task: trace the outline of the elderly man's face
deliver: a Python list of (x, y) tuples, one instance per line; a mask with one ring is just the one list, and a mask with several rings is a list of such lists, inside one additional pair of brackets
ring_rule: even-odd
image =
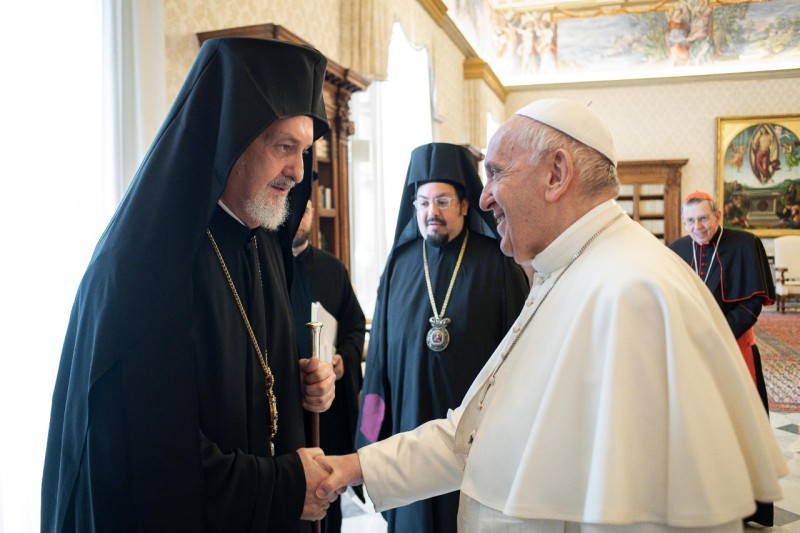
[(550, 160), (546, 157), (535, 165), (529, 163), (529, 148), (521, 145), (517, 140), (515, 125), (520, 126), (519, 122), (527, 118), (515, 116), (499, 129), (490, 141), (485, 160), (486, 182), (480, 198), (480, 208), (486, 211), (491, 211), (498, 224), (497, 228), (501, 239), (501, 249), (505, 255), (513, 257), (517, 263), (523, 264), (528, 262), (548, 244), (538, 240), (539, 226), (545, 222), (544, 206), (539, 193), (544, 169), (543, 163)]
[(435, 243), (440, 245), (450, 241), (461, 233), (468, 207), (468, 202), (466, 198), (459, 201), (457, 192), (453, 184), (441, 182), (428, 182), (419, 186), (415, 199), (416, 213), (419, 230), (423, 237)]
[(235, 163), (228, 178), (228, 182), (221, 198), (225, 205), (250, 228), (261, 226), (267, 229), (277, 229), (285, 220), (287, 213), (287, 196), (292, 187), (303, 180), (303, 153), (310, 147), (313, 140), (313, 120), (306, 116), (296, 116), (277, 120), (256, 138)]
[(687, 231), (694, 241), (700, 244), (708, 244), (718, 230), (721, 219), (721, 213), (718, 209), (716, 212), (712, 211), (709, 201), (703, 201), (684, 205), (682, 214), (684, 223)]

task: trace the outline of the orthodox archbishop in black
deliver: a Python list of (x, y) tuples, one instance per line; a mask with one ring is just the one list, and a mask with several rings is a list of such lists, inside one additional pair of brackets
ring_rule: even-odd
[[(501, 253), (492, 213), (480, 211), (479, 202), (482, 186), (472, 155), (462, 146), (443, 143), (431, 143), (417, 148), (412, 152), (396, 227), (395, 241), (381, 278), (370, 336), (362, 396), (362, 407), (356, 441), (357, 448), (416, 427), (429, 420), (445, 417), (448, 409), (459, 405), (469, 386), (513, 323), (522, 307), (529, 289), (523, 269)], [(452, 184), (458, 197), (440, 212), (456, 210), (462, 197), (469, 200), (462, 231), (444, 243), (422, 237), (418, 212), (413, 203), (420, 187), (433, 182)], [(442, 532), (455, 531), (459, 493), (452, 493), (384, 513), (391, 531)], [(448, 301), (447, 294), (452, 280), (452, 290)], [(426, 275), (430, 280), (430, 296)]]
[[(222, 210), (218, 203), (234, 164), (247, 147), (275, 120), (303, 115), (312, 118), (314, 139), (328, 131), (322, 95), (326, 58), (311, 48), (260, 39), (219, 39), (206, 41), (129, 189), (98, 244), (78, 290), (69, 323), (54, 392), (42, 488), (42, 531), (293, 531), (298, 527), (305, 493), (304, 469), (295, 450), (305, 446), (298, 357), (287, 289), (291, 274), (291, 243), (311, 189), (308, 177), (289, 191), (290, 216), (278, 231), (250, 230)], [(266, 346), (279, 414), (276, 438), (270, 439), (271, 414), (265, 392), (265, 376), (206, 231), (213, 231), (261, 346)], [(254, 290), (247, 254), (255, 252), (264, 290)]]

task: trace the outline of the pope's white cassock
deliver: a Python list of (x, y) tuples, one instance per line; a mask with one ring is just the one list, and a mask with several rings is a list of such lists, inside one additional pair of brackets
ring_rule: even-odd
[[(502, 531), (661, 531), (673, 528), (701, 528), (705, 531), (741, 531), (743, 518), (755, 511), (754, 500), (769, 502), (782, 498), (778, 479), (788, 471), (735, 340), (710, 292), (686, 264), (610, 200), (587, 213), (534, 259), (535, 280), (522, 313), (472, 385), (460, 406), (444, 418), (359, 450), (366, 490), (379, 511), (457, 489), (463, 491), (459, 522), (462, 531), (488, 530), (505, 521), (519, 524)], [(572, 257), (595, 235), (572, 265)]]

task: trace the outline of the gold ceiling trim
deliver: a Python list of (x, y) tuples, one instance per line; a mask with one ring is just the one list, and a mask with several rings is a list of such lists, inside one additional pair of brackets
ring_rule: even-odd
[(621, 14), (635, 14), (651, 12), (661, 9), (668, 3), (675, 3), (668, 0), (662, 0), (655, 3), (640, 4), (636, 6), (624, 7), (621, 5), (607, 6), (594, 9), (569, 10), (555, 6), (553, 10), (554, 13), (564, 15), (571, 18), (586, 17)]
[[(613, 12), (620, 13), (637, 13), (655, 10), (667, 3), (674, 4), (681, 0), (626, 0), (618, 1), (612, 0), (557, 2), (535, 1), (522, 1), (505, 6), (499, 5), (493, 5), (490, 9), (494, 14), (503, 13), (554, 13), (558, 12), (569, 13), (573, 16), (580, 17), (593, 16), (597, 14)], [(731, 0), (735, 1), (755, 1), (753, 0)]]
[(447, 16), (447, 7), (442, 0), (418, 0), (419, 2), (440, 28), (444, 23)]
[(444, 31), (465, 57), (464, 64), (464, 80), (476, 79), (484, 81), (504, 104), (507, 97), (508, 90), (500, 81), (489, 64), (482, 60), (463, 35), (457, 26), (447, 13), (448, 7), (440, 0), (417, 0), (432, 18)]
[[(506, 6), (498, 5), (491, 5), (490, 9), (495, 13), (550, 13), (556, 18), (581, 18), (610, 15), (625, 14), (637, 14), (644, 13), (672, 8), (683, 0), (624, 0), (620, 2), (588, 2), (582, 7), (580, 1), (570, 2), (551, 3), (534, 1), (527, 4), (523, 1)], [(758, 3), (769, 0), (709, 0), (708, 5), (712, 7)]]
[(470, 58), (469, 57), (464, 60), (464, 80), (479, 79), (488, 85), (490, 89), (494, 92), (504, 104), (508, 94), (508, 89), (504, 86), (491, 68), (490, 65), (478, 57)]
[(640, 78), (605, 80), (597, 80), (566, 82), (561, 82), (514, 85), (507, 88), (509, 93), (548, 90), (589, 89), (612, 88), (624, 88), (643, 87), (655, 85), (663, 86), (696, 83), (707, 83), (725, 81), (747, 81), (765, 79), (769, 80), (800, 77), (800, 68), (795, 69), (758, 71), (712, 74), (705, 74), (687, 75), (659, 78)]

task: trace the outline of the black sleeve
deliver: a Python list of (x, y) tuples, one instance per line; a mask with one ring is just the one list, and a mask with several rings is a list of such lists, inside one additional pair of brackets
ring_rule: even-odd
[(358, 384), (360, 389), (360, 365), (362, 357), (366, 328), (365, 316), (354, 292), (346, 270), (342, 267), (341, 275), (342, 279), (340, 305), (336, 315), (338, 321), (336, 351), (343, 356), (346, 372), (356, 370), (359, 376)]
[(203, 507), (205, 523), (209, 531), (259, 531), (294, 532), (298, 526), (305, 496), (305, 477), (301, 461), (296, 452), (274, 457), (263, 457), (246, 454), (238, 450), (228, 453), (222, 452), (218, 446), (201, 434), (200, 439), (204, 481)]
[(755, 296), (748, 299), (738, 302), (727, 310), (725, 314), (726, 319), (734, 335), (737, 339), (749, 329), (755, 325), (763, 306), (763, 300), (761, 296)]

